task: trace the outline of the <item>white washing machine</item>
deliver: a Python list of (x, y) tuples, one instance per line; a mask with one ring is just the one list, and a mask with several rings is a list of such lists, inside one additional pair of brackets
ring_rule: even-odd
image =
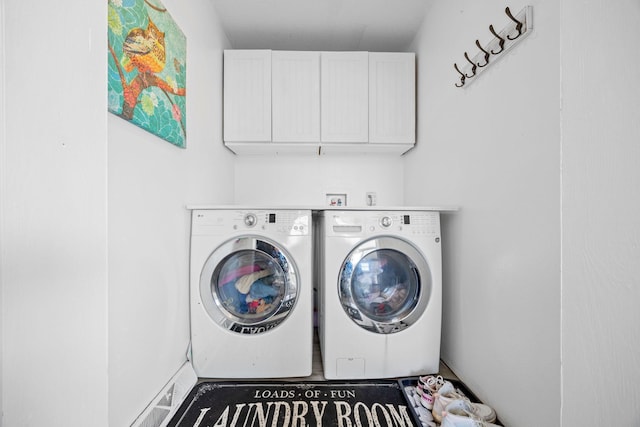
[(439, 211), (341, 211), (327, 210), (317, 214), (317, 254), (320, 258), (317, 269), (319, 289), (319, 332), (324, 374), (327, 379), (385, 378), (422, 375), (439, 372), (442, 300), (442, 282), (440, 222)]
[(311, 211), (302, 210), (251, 210), (231, 209), (197, 209), (192, 211), (190, 292), (191, 324), (191, 354), (193, 367), (200, 378), (267, 378), (309, 376), (312, 370), (313, 324)]

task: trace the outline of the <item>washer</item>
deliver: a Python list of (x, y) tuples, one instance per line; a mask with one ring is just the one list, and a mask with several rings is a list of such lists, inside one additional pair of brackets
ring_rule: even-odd
[(442, 300), (442, 282), (440, 222), (439, 211), (340, 211), (328, 210), (317, 213), (317, 254), (320, 258), (316, 267), (319, 290), (319, 335), (325, 379), (385, 378), (421, 375), (439, 372)]
[(311, 211), (286, 209), (268, 210), (231, 209), (192, 210), (190, 293), (191, 323), (191, 352), (194, 369), (200, 378), (265, 378), (309, 376), (312, 370), (313, 324)]

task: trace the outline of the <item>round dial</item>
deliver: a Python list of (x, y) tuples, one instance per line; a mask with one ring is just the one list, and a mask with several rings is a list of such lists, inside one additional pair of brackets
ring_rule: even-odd
[(387, 228), (391, 226), (392, 225), (392, 221), (391, 217), (387, 216), (381, 218), (380, 222), (381, 226)]
[(246, 214), (244, 218), (244, 222), (246, 226), (251, 227), (255, 226), (257, 222), (257, 218), (255, 214), (249, 213), (250, 214)]

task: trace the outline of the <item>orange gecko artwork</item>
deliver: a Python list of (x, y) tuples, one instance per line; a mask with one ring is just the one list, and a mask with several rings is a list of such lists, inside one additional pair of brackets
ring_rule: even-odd
[(186, 38), (169, 13), (159, 0), (108, 0), (108, 111), (182, 148), (186, 148)]

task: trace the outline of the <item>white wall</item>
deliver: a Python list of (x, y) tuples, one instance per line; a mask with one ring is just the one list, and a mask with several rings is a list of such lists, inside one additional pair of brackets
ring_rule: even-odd
[(476, 53), (475, 39), (485, 43), (491, 40), (490, 23), (499, 31), (510, 22), (504, 12), (505, 2), (494, 0), (482, 2), (457, 0), (448, 2), (434, 2), (411, 49), (416, 51), (418, 64), (418, 147), (406, 156), (405, 197), (406, 204), (458, 205), (462, 210), (443, 219), (444, 268), (442, 358), (483, 400), (494, 406), (504, 424), (521, 427), (560, 424), (560, 122), (559, 5), (553, 0), (519, 1), (508, 4), (515, 14), (527, 4), (533, 4), (535, 31), (464, 89), (454, 87), (459, 77), (453, 66), (454, 62), (464, 63), (464, 52)]
[(62, 6), (54, 2), (27, 3), (17, 0), (3, 0), (4, 78), (3, 96), (6, 107), (1, 153), (2, 192), (0, 240), (2, 244), (1, 260), (2, 323), (2, 425), (9, 426), (63, 425), (68, 426), (107, 426), (107, 215), (106, 67), (106, 2), (68, 1)]
[(186, 5), (174, 0), (164, 2), (188, 38), (188, 148), (183, 151), (106, 112), (106, 3), (77, 2), (64, 8), (39, 2), (37, 7), (13, 0), (2, 0), (6, 63), (2, 70), (7, 83), (2, 93), (7, 109), (0, 146), (2, 198), (0, 204), (1, 278), (2, 371), (1, 392), (2, 425), (129, 425), (184, 362), (188, 340), (188, 263), (189, 215), (184, 206), (190, 203), (232, 203), (233, 185), (220, 185), (233, 175), (232, 155), (221, 146), (222, 51), (229, 44), (220, 30), (210, 2), (204, 0)]
[(640, 180), (640, 87), (637, 82), (640, 54), (634, 43), (640, 39), (640, 3), (627, 0), (589, 2), (589, 7), (576, 0), (565, 0), (562, 4), (562, 153), (563, 175), (562, 208), (562, 386), (563, 390), (562, 423), (563, 427), (612, 425), (621, 426), (640, 426), (640, 309), (640, 287), (637, 282), (640, 275), (640, 200), (637, 193)]
[(187, 37), (187, 149), (180, 149), (113, 115), (108, 114), (109, 172), (109, 401), (110, 426), (129, 425), (185, 361), (189, 337), (189, 251), (190, 215), (184, 206), (195, 203), (228, 204), (233, 201), (233, 155), (222, 146), (222, 52), (228, 43), (217, 22), (217, 17), (209, 0), (193, 0), (187, 3), (176, 0), (162, 0), (165, 6)]
[(398, 206), (403, 204), (403, 159), (398, 155), (372, 155), (306, 155), (236, 156), (235, 161), (235, 203), (245, 205), (296, 206), (325, 206), (327, 193), (347, 193), (347, 206), (366, 207), (366, 192), (375, 192), (377, 196), (377, 205)]
[[(4, 30), (5, 26), (4, 19), (4, 0), (0, 0), (0, 194), (5, 194), (6, 190), (5, 183), (5, 164), (4, 159), (6, 158), (5, 149), (5, 85), (4, 72), (5, 68), (4, 61)], [(4, 217), (4, 198), (0, 196), (0, 379), (4, 378), (3, 373), (3, 362), (4, 346), (3, 331), (4, 327), (3, 302), (3, 283), (5, 282), (3, 272), (5, 246), (3, 240), (5, 224)], [(0, 385), (0, 427), (3, 425), (3, 387)]]

